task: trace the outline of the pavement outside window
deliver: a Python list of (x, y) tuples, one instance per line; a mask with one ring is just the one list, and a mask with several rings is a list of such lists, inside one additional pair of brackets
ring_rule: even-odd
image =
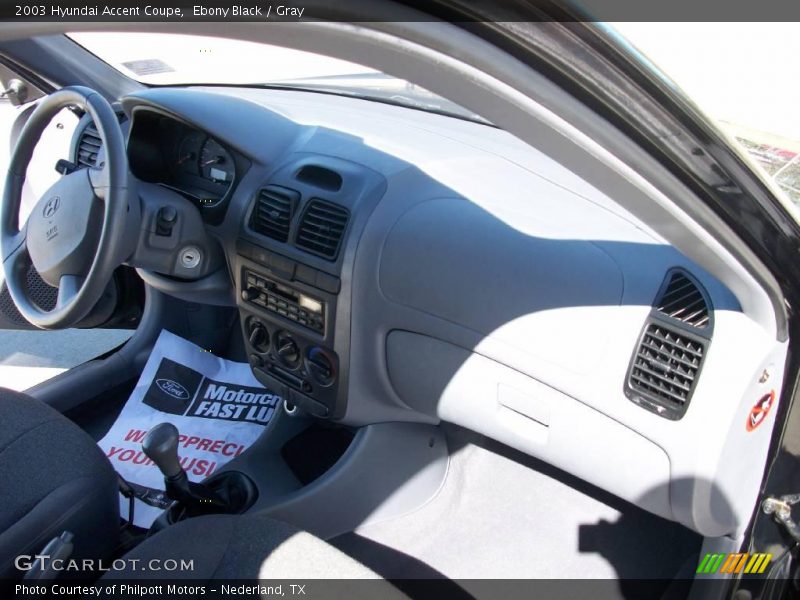
[(627, 23), (613, 23), (615, 29), (659, 68), (703, 111), (732, 139), (738, 141), (754, 161), (793, 202), (800, 206), (800, 113), (797, 109), (800, 98), (800, 80), (791, 71), (791, 58), (800, 53), (800, 38), (796, 34), (796, 23), (750, 23), (746, 22), (706, 23)]
[(132, 336), (133, 330), (92, 330), (70, 329), (57, 331), (0, 331), (0, 386), (20, 391), (25, 390), (60, 373), (90, 360), (118, 346)]

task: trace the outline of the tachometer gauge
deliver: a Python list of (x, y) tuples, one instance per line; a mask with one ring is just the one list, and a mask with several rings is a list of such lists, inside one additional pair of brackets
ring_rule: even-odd
[(235, 171), (235, 166), (232, 156), (218, 143), (210, 137), (203, 146), (200, 157), (199, 165), (201, 176), (216, 183), (231, 183), (234, 177)]
[(188, 134), (182, 138), (178, 147), (177, 154), (174, 164), (174, 170), (195, 175), (200, 175), (198, 164), (204, 137), (200, 132), (194, 132)]

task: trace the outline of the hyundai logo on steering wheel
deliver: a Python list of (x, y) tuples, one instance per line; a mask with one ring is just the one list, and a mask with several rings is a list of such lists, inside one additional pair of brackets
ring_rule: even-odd
[(56, 213), (59, 208), (60, 204), (60, 196), (53, 196), (44, 205), (42, 213), (45, 218), (50, 218)]

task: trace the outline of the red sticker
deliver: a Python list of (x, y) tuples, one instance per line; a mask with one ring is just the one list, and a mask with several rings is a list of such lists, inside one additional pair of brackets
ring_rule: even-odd
[(775, 397), (775, 392), (774, 390), (763, 396), (754, 406), (749, 413), (746, 424), (746, 430), (749, 432), (754, 430), (762, 423), (766, 420), (766, 418), (774, 403)]

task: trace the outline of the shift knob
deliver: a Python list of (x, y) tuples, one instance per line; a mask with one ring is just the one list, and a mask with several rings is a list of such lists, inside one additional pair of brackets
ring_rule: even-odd
[(165, 422), (151, 428), (142, 441), (142, 448), (145, 454), (153, 461), (163, 474), (165, 478), (174, 478), (183, 472), (178, 456), (177, 450), (179, 433), (176, 427), (170, 423)]

